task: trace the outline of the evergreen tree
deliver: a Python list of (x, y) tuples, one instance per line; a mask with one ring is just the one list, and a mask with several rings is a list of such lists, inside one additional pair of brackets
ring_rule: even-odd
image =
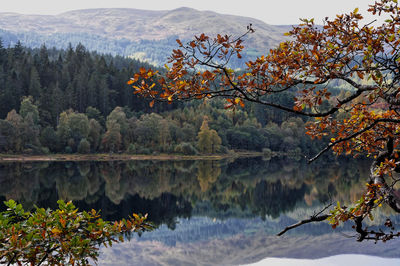
[(15, 129), (14, 127), (9, 121), (0, 119), (0, 150), (3, 152), (9, 152), (13, 150), (13, 144), (15, 133)]
[(40, 136), (40, 142), (43, 147), (47, 147), (48, 148), (50, 152), (58, 152), (62, 150), (60, 147), (60, 144), (58, 136), (53, 128), (49, 126), (47, 126), (41, 131)]
[(39, 74), (35, 66), (32, 66), (30, 73), (30, 78), (28, 90), (28, 94), (33, 96), (33, 98), (38, 99), (40, 98), (41, 90), (41, 86)]

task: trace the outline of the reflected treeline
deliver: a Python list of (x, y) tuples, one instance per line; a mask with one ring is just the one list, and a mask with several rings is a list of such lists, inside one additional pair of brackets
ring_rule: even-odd
[(100, 209), (104, 218), (110, 220), (123, 218), (133, 213), (149, 213), (150, 220), (157, 224), (165, 224), (174, 229), (176, 217), (190, 217), (194, 215), (208, 216), (217, 218), (259, 216), (263, 218), (267, 215), (277, 217), (281, 214), (292, 210), (297, 206), (311, 205), (325, 201), (331, 196), (346, 202), (359, 197), (368, 174), (368, 162), (342, 161), (309, 165), (305, 163), (281, 159), (267, 160), (260, 158), (243, 158), (232, 161), (176, 161), (78, 162), (16, 163), (8, 163), (0, 164), (0, 199), (14, 199), (21, 203), (28, 209), (38, 206), (55, 208), (57, 199), (72, 200), (81, 209)]

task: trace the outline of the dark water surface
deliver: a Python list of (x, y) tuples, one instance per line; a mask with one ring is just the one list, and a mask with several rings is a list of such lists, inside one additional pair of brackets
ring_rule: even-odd
[[(154, 231), (145, 233), (140, 237), (134, 236), (131, 240), (107, 249), (102, 247), (99, 265), (239, 265), (262, 261), (271, 265), (311, 265), (310, 261), (278, 261), (272, 258), (316, 259), (345, 254), (360, 254), (390, 258), (400, 258), (400, 246), (398, 240), (375, 244), (371, 242), (358, 243), (351, 232), (351, 223), (334, 231), (327, 223), (310, 224), (296, 229), (281, 237), (274, 236), (284, 227), (297, 221), (308, 217), (323, 207), (325, 202), (334, 199), (346, 203), (358, 199), (363, 191), (369, 168), (368, 162), (345, 160), (334, 162), (322, 161), (309, 165), (304, 162), (284, 159), (263, 160), (259, 158), (216, 161), (171, 161), (89, 162), (13, 163), (0, 164), (0, 200), (14, 199), (23, 204), (26, 209), (32, 209), (34, 205), (55, 208), (57, 199), (71, 200), (81, 209), (100, 209), (104, 219), (110, 220), (121, 219), (133, 213), (147, 213), (158, 228)], [(375, 223), (382, 222), (391, 212), (383, 207), (376, 216)], [(343, 265), (338, 258), (328, 261), (315, 261), (320, 265)], [(363, 257), (353, 255), (344, 257), (347, 262), (360, 261)], [(399, 224), (400, 218), (394, 215), (393, 221)], [(395, 263), (400, 265), (400, 259), (389, 261)], [(375, 261), (370, 256), (367, 261)]]

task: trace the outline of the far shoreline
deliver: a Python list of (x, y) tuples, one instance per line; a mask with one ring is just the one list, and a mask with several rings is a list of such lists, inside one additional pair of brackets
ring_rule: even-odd
[(232, 158), (247, 157), (254, 157), (263, 156), (263, 152), (254, 152), (250, 151), (248, 152), (237, 152), (225, 154), (196, 155), (185, 155), (169, 154), (149, 155), (115, 154), (57, 154), (39, 155), (17, 154), (0, 154), (0, 162), (27, 162), (68, 161), (121, 161), (144, 160), (157, 160), (161, 161), (178, 160), (219, 160)]

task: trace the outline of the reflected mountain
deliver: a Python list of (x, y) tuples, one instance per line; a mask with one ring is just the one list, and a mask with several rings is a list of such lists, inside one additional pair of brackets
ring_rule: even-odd
[[(285, 237), (281, 238), (261, 232), (257, 232), (252, 235), (248, 235), (240, 234), (225, 238), (215, 238), (208, 241), (182, 242), (177, 241), (174, 246), (167, 245), (163, 242), (154, 240), (148, 241), (144, 241), (136, 239), (118, 245), (111, 249), (102, 248), (102, 254), (99, 259), (101, 265), (133, 265), (133, 262), (140, 262), (139, 265), (242, 265), (257, 262), (267, 257), (305, 259), (316, 259), (339, 254), (367, 254), (373, 256), (395, 258), (399, 257), (398, 251), (399, 251), (398, 243), (394, 241), (383, 244), (381, 243), (376, 245), (372, 242), (359, 243), (353, 239), (349, 239), (340, 234), (324, 234), (315, 236), (303, 235)], [(328, 265), (340, 265), (332, 263)]]
[[(26, 209), (31, 209), (35, 206), (55, 208), (57, 199), (72, 200), (81, 210), (100, 209), (104, 219), (113, 220), (124, 218), (134, 213), (149, 213), (149, 219), (157, 225), (159, 229), (134, 238), (129, 242), (117, 245), (111, 249), (102, 250), (101, 264), (127, 263), (131, 261), (140, 261), (142, 265), (226, 265), (256, 262), (266, 257), (318, 258), (340, 254), (365, 254), (398, 258), (400, 249), (396, 245), (397, 241), (391, 241), (387, 244), (360, 243), (336, 233), (340, 231), (351, 231), (350, 224), (333, 232), (327, 223), (307, 225), (290, 232), (284, 237), (278, 238), (273, 235), (286, 226), (311, 215), (322, 207), (327, 200), (337, 199), (345, 203), (358, 199), (362, 193), (369, 169), (369, 162), (349, 160), (329, 161), (309, 165), (305, 162), (281, 159), (266, 160), (262, 158), (242, 158), (234, 160), (206, 161), (171, 161), (85, 162), (7, 163), (0, 164), (0, 200), (14, 199), (23, 204)], [(378, 211), (385, 217), (390, 214), (390, 210), (383, 208)], [(399, 225), (400, 219), (393, 215), (392, 221)], [(381, 223), (381, 217), (377, 215), (376, 223)]]

